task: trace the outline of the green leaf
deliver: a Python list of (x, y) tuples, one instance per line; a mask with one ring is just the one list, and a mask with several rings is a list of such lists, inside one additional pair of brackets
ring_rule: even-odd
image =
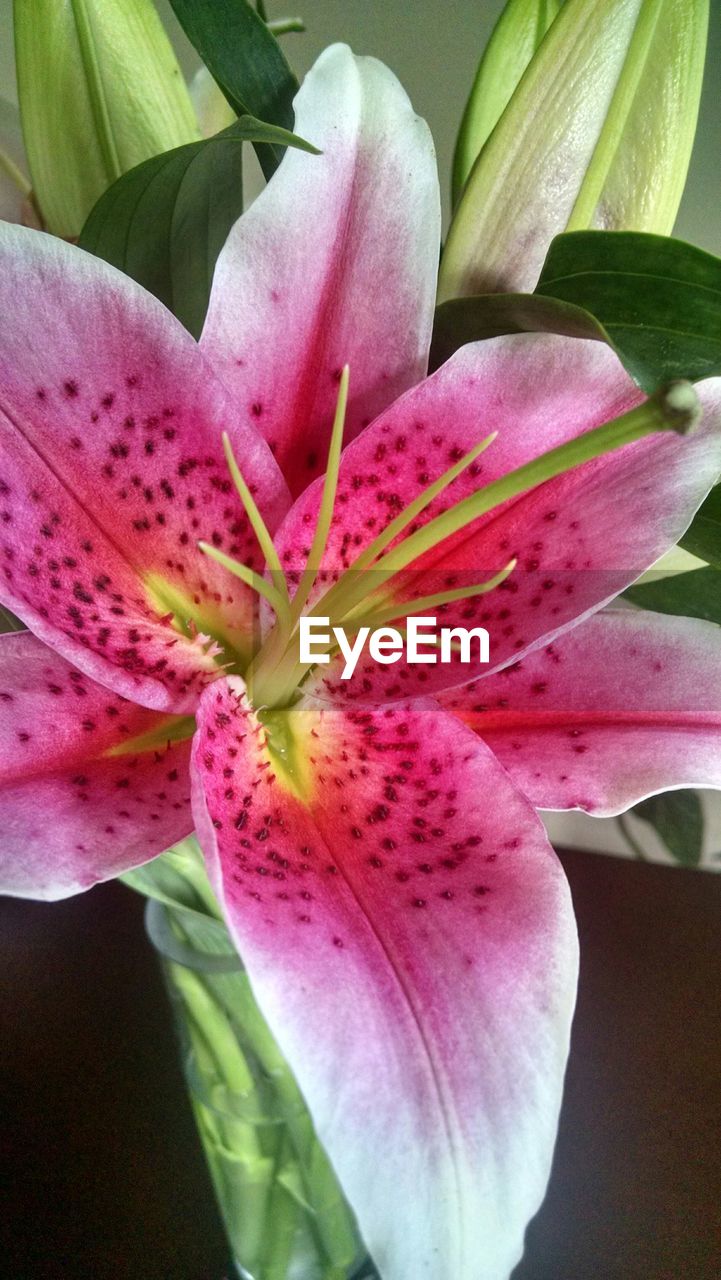
[(93, 208), (79, 240), (80, 246), (118, 267), (158, 297), (194, 335), (198, 338), (205, 317), (215, 261), (233, 224), (242, 211), (242, 141), (261, 141), (315, 151), (310, 145), (279, 127), (245, 116), (212, 138), (186, 145), (146, 161), (118, 180)]
[[(291, 131), (294, 121), (292, 102), (299, 85), (276, 39), (258, 12), (245, 0), (171, 0), (172, 7), (184, 31), (238, 116), (249, 115)], [(259, 161), (267, 179), (271, 176), (282, 157), (282, 144), (272, 140), (254, 139)]]
[(474, 162), (503, 112), (532, 57), (560, 8), (560, 0), (509, 0), (497, 22), (481, 59), (460, 127), (453, 160), (452, 194), (453, 204), (457, 203)]
[(552, 242), (535, 293), (553, 297), (588, 310), (605, 328), (629, 371), (643, 389), (650, 392), (664, 381), (678, 377), (695, 380), (721, 374), (721, 259), (682, 241), (645, 233), (592, 231), (563, 234)]
[(721, 625), (721, 570), (709, 567), (678, 574), (630, 587), (624, 593), (625, 598), (645, 609), (668, 614), (699, 618)]
[[(631, 375), (648, 394), (672, 379), (696, 380), (721, 374), (721, 259), (678, 240), (644, 233), (591, 231), (569, 233), (556, 237), (551, 246), (535, 294), (487, 294), (444, 301), (436, 310), (431, 362), (434, 369), (465, 343), (506, 333), (549, 332), (604, 341), (611, 345)], [(710, 517), (721, 522), (721, 501), (717, 498)], [(716, 533), (716, 556), (721, 555), (721, 540)], [(695, 551), (692, 540), (682, 544)]]
[(532, 294), (489, 294), (449, 300), (438, 307), (435, 314), (430, 360), (431, 371), (438, 368), (460, 347), (467, 343), (502, 335), (526, 332), (547, 332), (582, 338), (611, 342), (610, 337), (599, 322), (587, 311), (570, 303)]
[(679, 790), (653, 796), (639, 803), (632, 811), (636, 817), (649, 824), (655, 831), (674, 859), (682, 865), (689, 867), (699, 866), (702, 857), (704, 830), (703, 810), (698, 794), (691, 790)]
[(690, 527), (680, 540), (680, 545), (686, 550), (721, 569), (721, 485), (711, 491), (696, 515)]

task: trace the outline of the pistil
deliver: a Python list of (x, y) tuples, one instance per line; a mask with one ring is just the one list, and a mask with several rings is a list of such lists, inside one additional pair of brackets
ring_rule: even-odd
[(403, 570), (498, 507), (579, 466), (658, 431), (672, 430), (683, 435), (692, 429), (701, 414), (698, 398), (690, 382), (673, 382), (632, 411), (562, 444), (472, 493), (403, 538), (402, 534), (495, 439), (497, 432), (486, 437), (402, 510), (359, 555), (339, 579), (308, 609), (308, 603), (326, 552), (338, 480), (348, 385), (348, 368), (341, 378), (326, 472), (313, 542), (293, 601), (289, 600), (287, 583), (273, 542), (237, 466), (226, 436), (226, 454), (236, 487), (264, 551), (272, 579), (272, 584), (203, 543), (201, 548), (269, 600), (276, 613), (276, 621), (246, 672), (249, 695), (257, 707), (280, 708), (292, 702), (311, 666), (299, 661), (297, 622), (303, 613), (329, 618), (331, 626), (343, 626), (352, 632), (491, 591), (512, 572), (514, 561), (486, 581), (414, 599), (394, 599), (392, 588), (383, 590)]

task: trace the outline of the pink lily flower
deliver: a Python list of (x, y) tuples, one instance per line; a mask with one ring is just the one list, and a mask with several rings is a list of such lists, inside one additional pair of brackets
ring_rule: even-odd
[[(578, 947), (568, 888), (533, 806), (616, 812), (652, 791), (678, 784), (721, 785), (721, 643), (711, 625), (603, 607), (677, 540), (721, 469), (721, 384), (701, 384), (702, 423), (688, 439), (648, 429), (674, 408), (647, 402), (604, 345), (531, 334), (471, 345), (426, 379), (439, 241), (439, 197), (432, 141), (395, 79), (382, 65), (335, 46), (320, 58), (297, 98), (297, 130), (323, 150), (317, 157), (290, 150), (268, 187), (233, 229), (217, 265), (207, 322), (199, 346), (155, 299), (106, 264), (39, 232), (0, 226), (0, 542), (2, 599), (29, 630), (1, 638), (0, 882), (7, 893), (58, 899), (140, 864), (196, 829), (218, 895), (264, 1013), (295, 1073), (383, 1280), (502, 1280), (520, 1257), (526, 1224), (541, 1202), (550, 1168), (575, 992)], [(384, 665), (363, 657), (352, 680), (341, 680), (339, 659), (309, 670), (298, 662), (297, 615), (312, 608), (336, 620), (397, 619), (430, 607), (447, 625), (487, 623), (492, 647), (488, 673), (478, 680), (478, 664)], [(589, 432), (610, 421), (624, 447), (598, 457)], [(533, 461), (561, 447), (560, 464)]]

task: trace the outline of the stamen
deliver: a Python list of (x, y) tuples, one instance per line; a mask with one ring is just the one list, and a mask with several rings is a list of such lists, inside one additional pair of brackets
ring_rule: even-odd
[(227, 464), (246, 513), (257, 538), (276, 587), (288, 602), (289, 598), (286, 579), (271, 535), (236, 462), (231, 443), (227, 432), (222, 433), (222, 442)]
[[(683, 435), (692, 430), (702, 411), (692, 384), (678, 380), (659, 391), (637, 408), (551, 450), (460, 500), (382, 555), (382, 551), (494, 440), (497, 432), (485, 439), (406, 507), (356, 559), (337, 583), (315, 604), (310, 614), (330, 617), (331, 627), (346, 618), (359, 627), (393, 619), (492, 590), (512, 571), (515, 562), (511, 562), (492, 579), (467, 588), (460, 588), (415, 600), (383, 604), (383, 598), (367, 618), (357, 617), (358, 605), (379, 592), (383, 584), (424, 554), (494, 509), (579, 466), (660, 431), (671, 430)], [(310, 667), (300, 664), (293, 650), (296, 616), (290, 633), (271, 635), (252, 664), (257, 694), (265, 705), (279, 707), (290, 701)], [(337, 471), (326, 484), (316, 532), (317, 546), (326, 546), (325, 522), (337, 481)], [(370, 589), (361, 570), (373, 565), (374, 586)], [(317, 568), (310, 564), (306, 563), (307, 581), (314, 582)], [(341, 431), (338, 409), (333, 434)]]
[(232, 558), (214, 546), (203, 541), (199, 541), (198, 546), (200, 550), (225, 568), (232, 574), (265, 598), (270, 603), (282, 625), (288, 625), (290, 616), (287, 599), (271, 584), (265, 580), (262, 576), (244, 564)]
[(179, 633), (208, 653), (212, 645), (216, 645), (216, 651), (212, 656), (219, 656), (221, 651), (243, 656), (242, 637), (230, 627), (228, 619), (208, 601), (200, 604), (180, 587), (160, 574), (151, 571), (143, 574), (143, 581), (151, 605), (161, 621), (168, 623)]
[(321, 499), (313, 540), (299, 584), (288, 609), (280, 615), (276, 607), (277, 623), (268, 634), (246, 673), (246, 681), (250, 694), (254, 691), (257, 671), (281, 660), (312, 589), (326, 550), (336, 496), (349, 384), (349, 368), (346, 364), (342, 371), (328, 454), (328, 458)]
[[(376, 563), (373, 573), (381, 575), (380, 582), (387, 580), (427, 552), (495, 508), (584, 463), (609, 453), (657, 432), (671, 430), (679, 434), (687, 434), (698, 421), (701, 411), (699, 399), (692, 385), (683, 381), (676, 381), (661, 389), (640, 406), (545, 453), (475, 492), (451, 507), (405, 539)], [(347, 609), (364, 597), (364, 587), (355, 574), (357, 560), (347, 572), (348, 590), (343, 597)], [(314, 612), (330, 612), (327, 597), (315, 607)]]
[(358, 629), (366, 625), (374, 628), (399, 617), (422, 613), (462, 599), (469, 599), (492, 591), (508, 578), (516, 566), (518, 560), (512, 559), (507, 565), (492, 577), (484, 582), (452, 589), (415, 599), (407, 599), (393, 602), (389, 598), (386, 607), (373, 609), (359, 617), (354, 611), (343, 620)]
[[(495, 430), (477, 444), (457, 462), (418, 494), (355, 559), (350, 568), (351, 573), (359, 572), (369, 567), (381, 554), (430, 504), (439, 495), (493, 443), (499, 434)], [(330, 614), (339, 607), (339, 599), (344, 598), (345, 576), (324, 595), (313, 611)]]
[[(460, 599), (466, 599), (489, 592), (505, 581), (518, 563), (514, 558), (496, 575), (484, 582), (450, 590), (414, 600), (405, 600), (392, 603), (367, 615), (350, 617), (345, 620), (344, 629), (349, 636), (353, 636), (363, 627), (377, 628), (385, 623)], [(277, 705), (281, 705), (290, 698), (315, 663), (302, 663), (297, 659), (294, 651), (289, 648), (273, 672), (272, 679), (273, 695), (267, 694), (278, 699)], [(327, 646), (318, 649), (319, 653), (333, 655), (339, 646), (334, 637)], [(400, 634), (406, 636), (406, 628), (396, 627)], [(455, 651), (458, 646), (453, 642), (452, 647)]]
[(337, 489), (349, 384), (349, 366), (345, 365), (342, 371), (330, 442), (322, 495), (313, 539), (305, 567), (291, 605), (291, 620), (293, 625), (297, 622), (310, 595), (325, 554), (333, 513)]

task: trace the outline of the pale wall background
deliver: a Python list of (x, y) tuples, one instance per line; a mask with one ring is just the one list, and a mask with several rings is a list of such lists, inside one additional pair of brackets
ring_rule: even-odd
[[(450, 165), (456, 131), (482, 48), (503, 6), (503, 0), (302, 0), (287, 4), (268, 0), (272, 18), (301, 13), (307, 24), (306, 34), (284, 36), (284, 49), (300, 77), (326, 45), (338, 39), (348, 42), (356, 52), (377, 55), (393, 69), (404, 84), (417, 111), (428, 120), (435, 139), (447, 216)], [(721, 0), (711, 0), (710, 38), (699, 128), (687, 186), (675, 234), (721, 255)], [(600, 823), (579, 813), (551, 817), (549, 825), (556, 840), (622, 852), (626, 850), (612, 819)], [(0, 0), (0, 97), (16, 100), (12, 38), (12, 0)], [(200, 63), (178, 26), (167, 0), (158, 0), (158, 7), (175, 44), (184, 71), (190, 77)], [(721, 798), (707, 793), (706, 806), (710, 821), (706, 856), (721, 848)], [(646, 844), (649, 837), (649, 828), (639, 826)]]

